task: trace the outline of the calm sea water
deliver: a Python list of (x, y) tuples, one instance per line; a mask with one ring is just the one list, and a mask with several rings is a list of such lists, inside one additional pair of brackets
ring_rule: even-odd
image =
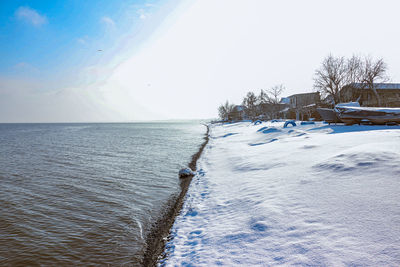
[(180, 168), (186, 166), (203, 141), (204, 134), (207, 129), (198, 122), (187, 122), (183, 123), (137, 123), (115, 124), (0, 124), (0, 266), (9, 265), (53, 265), (137, 265), (144, 251), (146, 233), (154, 221), (159, 218), (168, 200), (180, 192), (179, 180), (177, 174)]

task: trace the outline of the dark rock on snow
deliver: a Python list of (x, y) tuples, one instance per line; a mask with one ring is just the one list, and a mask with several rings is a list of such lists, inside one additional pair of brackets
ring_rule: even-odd
[(179, 177), (181, 178), (190, 177), (188, 176), (193, 176), (195, 175), (195, 171), (194, 173), (191, 169), (187, 168), (183, 168), (185, 169), (181, 169), (179, 172)]

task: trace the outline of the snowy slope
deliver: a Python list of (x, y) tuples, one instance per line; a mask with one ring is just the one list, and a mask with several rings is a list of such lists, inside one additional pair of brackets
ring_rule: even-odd
[(283, 265), (344, 266), (400, 266), (400, 127), (378, 126), (340, 126), (321, 124), (283, 128), (283, 123), (262, 124), (255, 126), (247, 122), (211, 126), (209, 142), (198, 163), (199, 173), (193, 180), (188, 192), (185, 204), (173, 227), (173, 238), (167, 245), (168, 258), (160, 264), (170, 266), (204, 266), (225, 265), (258, 266)]

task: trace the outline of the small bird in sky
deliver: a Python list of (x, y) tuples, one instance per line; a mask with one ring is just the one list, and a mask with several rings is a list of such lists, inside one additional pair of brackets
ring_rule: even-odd
[(104, 50), (98, 49), (99, 52), (102, 52)]

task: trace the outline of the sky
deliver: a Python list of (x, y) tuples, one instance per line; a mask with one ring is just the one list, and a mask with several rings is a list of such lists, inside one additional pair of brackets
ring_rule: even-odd
[(282, 83), (286, 88), (282, 96), (313, 91), (313, 75), (325, 57), (330, 54), (349, 57), (354, 54), (383, 58), (388, 65), (391, 82), (400, 82), (400, 54), (398, 50), (400, 31), (397, 18), (400, 5), (397, 0), (338, 0), (334, 1), (306, 0), (197, 0), (123, 0), (108, 1), (102, 0), (38, 1), (1, 0), (0, 8), (0, 122), (125, 122), (142, 120), (205, 119), (217, 117), (217, 107), (228, 100), (239, 105), (248, 91), (258, 92)]

